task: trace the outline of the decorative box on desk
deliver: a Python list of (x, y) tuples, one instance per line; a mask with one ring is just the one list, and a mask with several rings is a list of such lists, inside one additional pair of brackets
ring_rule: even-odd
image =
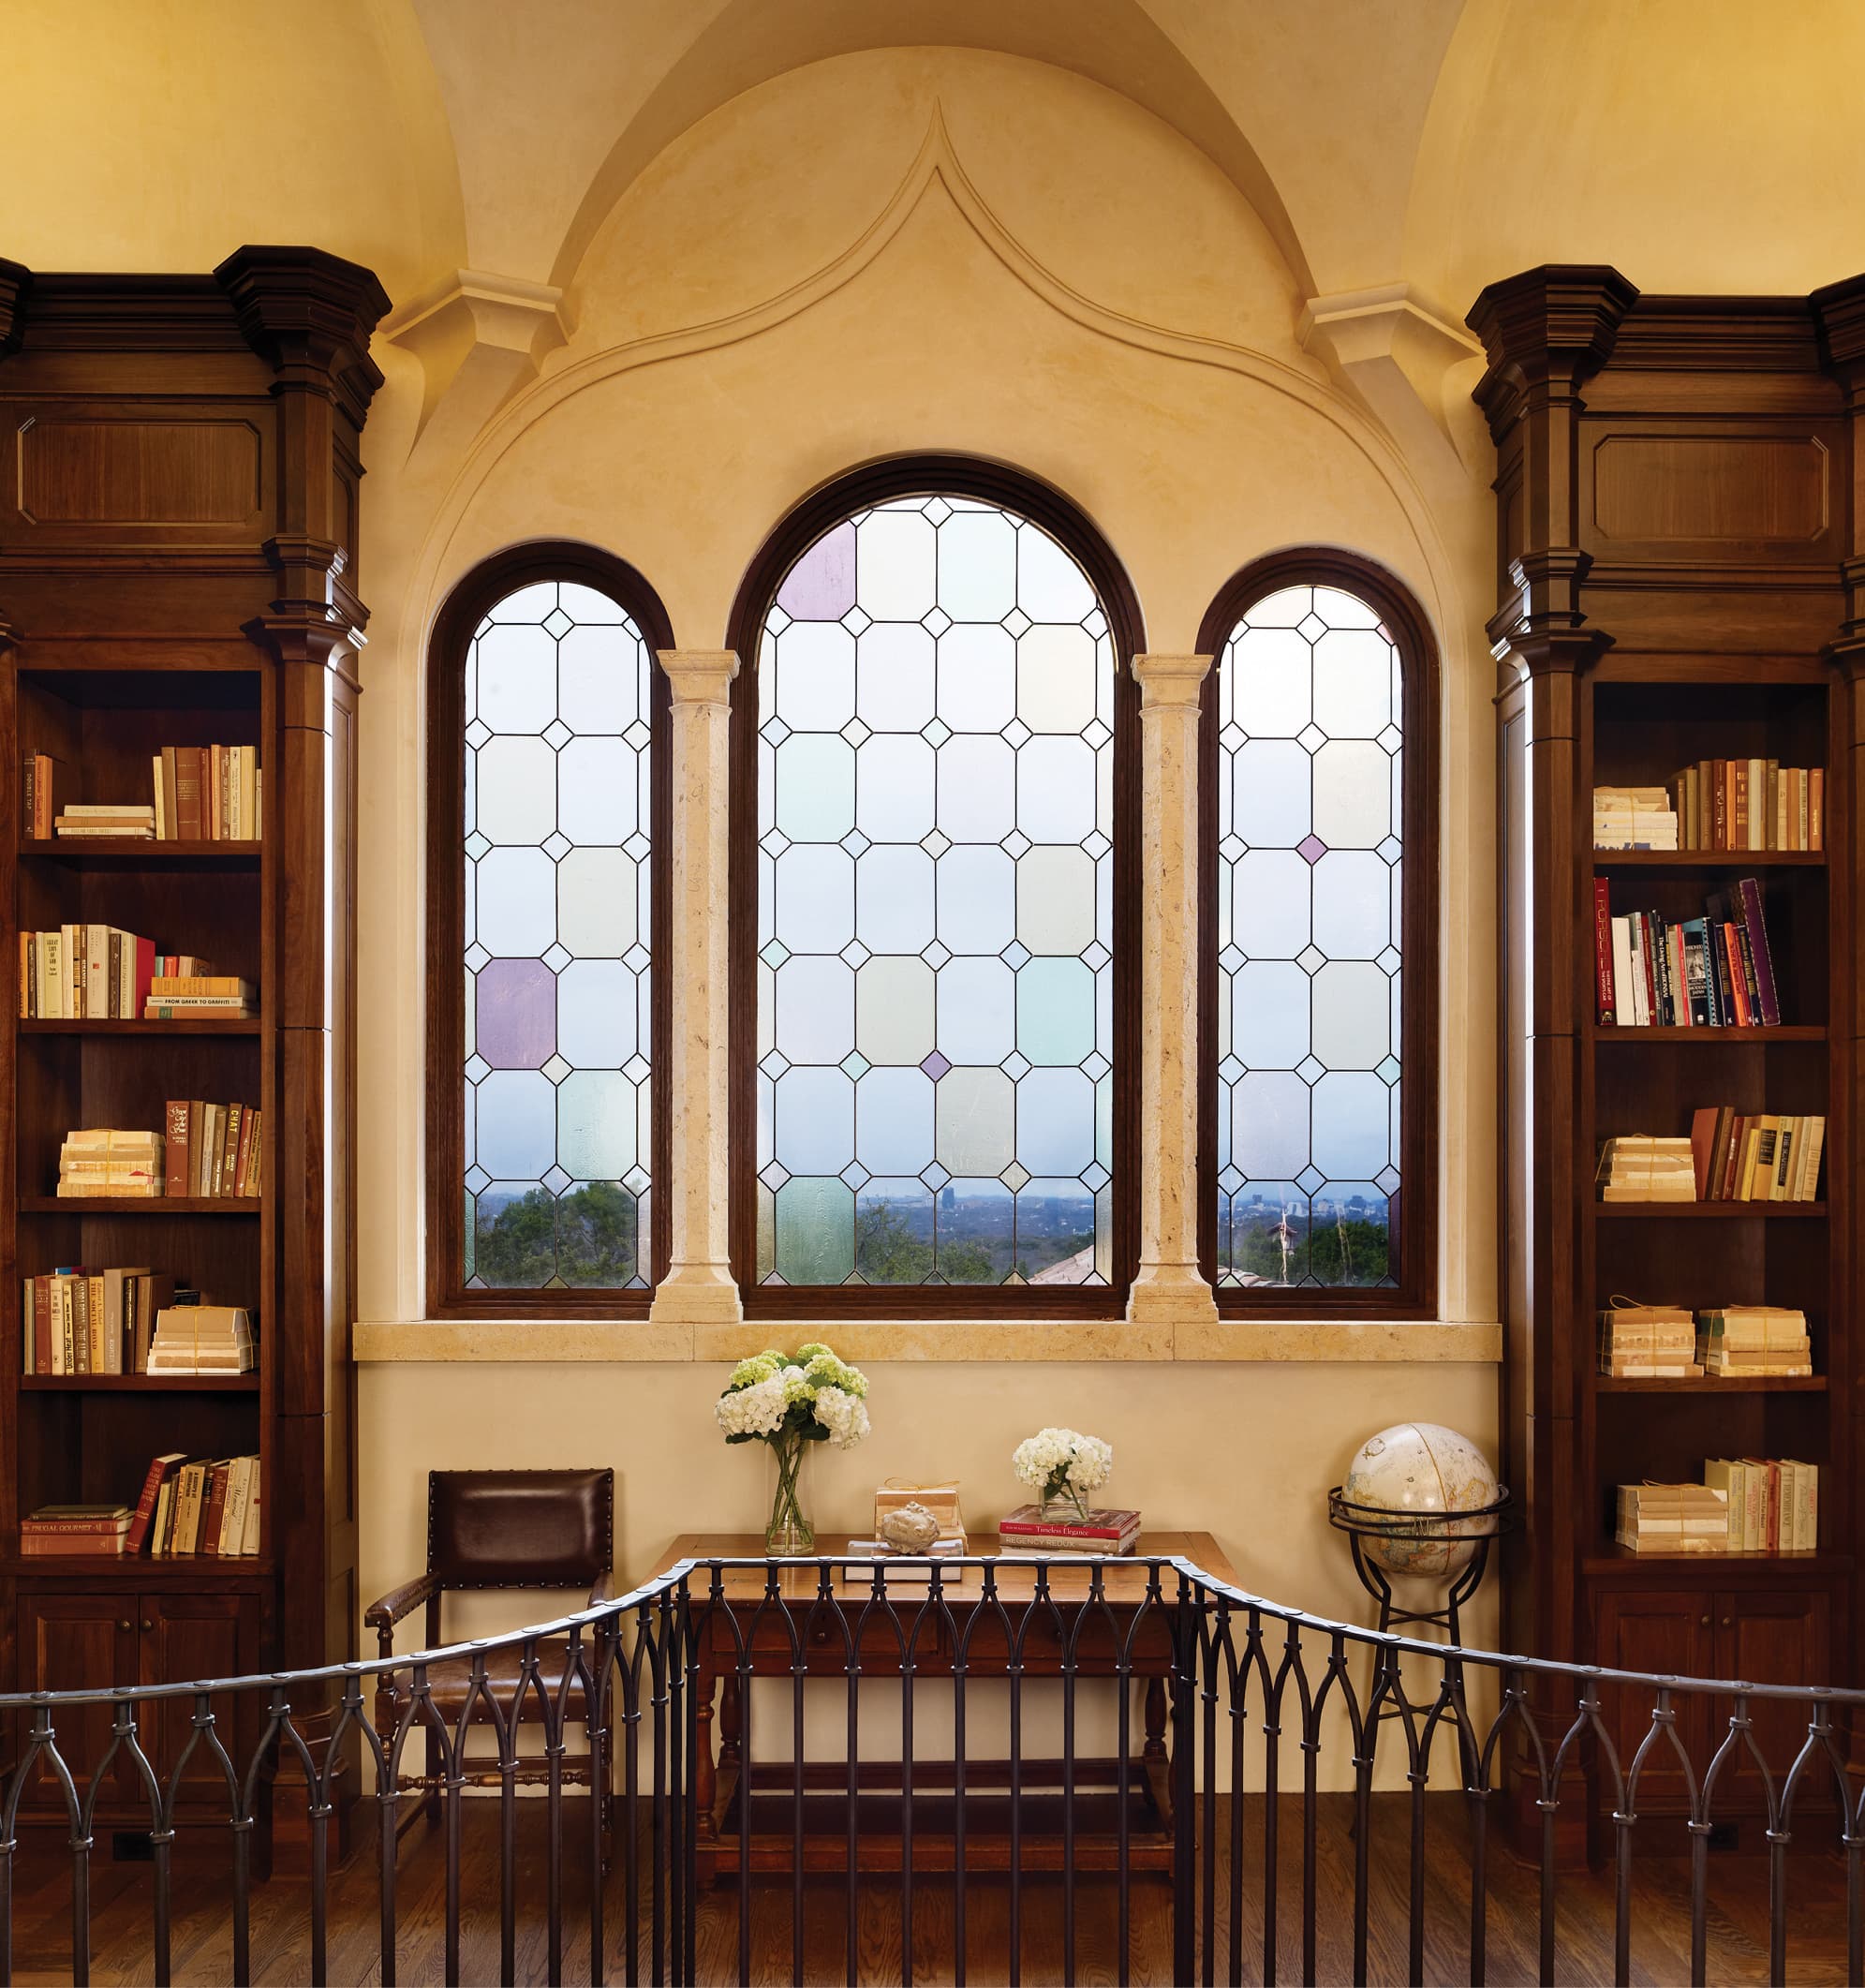
[[(925, 1578), (892, 1589), (874, 1605), (819, 1561), (764, 1564), (760, 1536), (688, 1536), (676, 1540), (656, 1574), (691, 1560), (699, 1862), (701, 1877), (790, 1871), (795, 1781), (788, 1758), (764, 1758), (746, 1711), (753, 1681), (790, 1680), (799, 1700), (808, 1690), (858, 1706), (862, 1684), (874, 1679), (889, 1689), (904, 1674), (937, 1681), (941, 1711), (964, 1701), (970, 1683), (1008, 1683), (1016, 1710), (1032, 1684), (1058, 1701), (1070, 1650), (1078, 1693), (1119, 1699), (1122, 1674), (1146, 1683), (1137, 1752), (1073, 1761), (1075, 1870), (1113, 1871), (1120, 1852), (1120, 1803), (1126, 1803), (1128, 1864), (1132, 1871), (1169, 1871), (1172, 1847), (1167, 1686), (1172, 1669), (1177, 1576), (1157, 1562), (1180, 1555), (1226, 1583), (1237, 1578), (1212, 1536), (1201, 1532), (1142, 1535), (1134, 1556), (1101, 1569), (1103, 1603), (1089, 1614), (1093, 1569), (1073, 1564), (1047, 1569), (1048, 1604), (1036, 1608), (1039, 1566), (1030, 1561), (1003, 1562), (990, 1569), (940, 1567), (937, 1603)], [(915, 1871), (955, 1870), (961, 1799), (965, 1869), (980, 1873), (1009, 1868), (1011, 1789), (1016, 1788), (1023, 1870), (1054, 1872), (1063, 1867), (1062, 1761), (1021, 1753), (1014, 1761), (969, 1762), (959, 1787), (954, 1765), (963, 1747), (923, 1758), (895, 1743), (881, 1758), (805, 1765), (803, 1855), (807, 1871), (898, 1870), (909, 1818)], [(821, 1553), (830, 1559), (847, 1548), (847, 1536), (821, 1536)], [(1116, 1714), (1118, 1731), (1130, 1731), (1131, 1710)], [(729, 1560), (760, 1560), (752, 1566), (706, 1565)]]

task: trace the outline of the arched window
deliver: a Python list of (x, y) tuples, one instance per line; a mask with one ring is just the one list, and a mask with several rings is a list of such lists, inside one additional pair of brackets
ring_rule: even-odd
[(1131, 1135), (1133, 655), (1139, 616), (1118, 564), (1074, 509), (1041, 484), (974, 461), (924, 459), (878, 465), (817, 494), (779, 527), (748, 578), (733, 619), (737, 906), (733, 1257), (747, 1304), (767, 1313), (897, 1308), (905, 1285), (918, 1313), (1117, 1312), (1132, 1271), (1132, 1194), (1118, 1192)]
[(1420, 616), (1392, 579), (1352, 556), (1320, 549), (1279, 554), (1238, 573), (1207, 615), (1199, 648), (1216, 657), (1205, 705), (1204, 1232), (1205, 1256), (1221, 1311), (1399, 1317), (1436, 1314), (1436, 664)]
[(555, 543), (522, 546), (482, 564), (456, 587), (437, 620), (430, 662), (429, 868), (428, 1302), (431, 1315), (623, 1315), (644, 1310), (664, 1249), (660, 1022), (653, 962), (664, 920), (665, 681), (652, 652), (673, 645), (664, 611), (644, 580), (624, 562), (585, 546)]

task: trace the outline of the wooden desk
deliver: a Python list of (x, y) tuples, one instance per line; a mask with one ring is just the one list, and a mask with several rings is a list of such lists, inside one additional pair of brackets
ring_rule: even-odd
[[(898, 1679), (910, 1638), (914, 1678), (949, 1680), (955, 1716), (970, 1682), (1010, 1679), (1013, 1647), (1021, 1657), (1013, 1703), (1026, 1679), (1057, 1684), (1072, 1646), (1076, 1679), (1114, 1680), (1125, 1670), (1146, 1682), (1141, 1754), (1124, 1766), (1117, 1755), (1074, 1760), (1074, 1869), (1111, 1870), (1117, 1866), (1124, 1793), (1131, 1869), (1169, 1871), (1172, 1841), (1168, 1708), (1177, 1576), (1162, 1568), (1159, 1596), (1148, 1605), (1147, 1557), (1181, 1556), (1233, 1585), (1237, 1576), (1208, 1533), (1143, 1534), (1136, 1557), (1103, 1569), (1103, 1606), (1089, 1610), (1090, 1569), (1071, 1565), (1050, 1568), (1048, 1605), (1034, 1607), (1036, 1567), (1019, 1560), (998, 1564), (995, 1603), (986, 1604), (983, 1568), (943, 1571), (940, 1610), (929, 1609), (926, 1583), (890, 1585), (887, 1609), (871, 1608), (871, 1578), (830, 1573), (831, 1607), (821, 1607), (821, 1571), (813, 1562), (778, 1564), (774, 1586), (764, 1566), (725, 1569), (715, 1603), (710, 1571), (700, 1566), (692, 1578), (697, 1667), (697, 1850), (702, 1879), (737, 1871), (747, 1812), (753, 1872), (790, 1871), (796, 1782), (790, 1760), (755, 1758), (745, 1773), (745, 1684), (751, 1679), (839, 1681), (848, 1694), (849, 1646), (857, 1639), (861, 1678)], [(1007, 1870), (1013, 1762), (965, 1759), (962, 1785), (950, 1759), (911, 1759), (910, 1782), (900, 1760), (804, 1762), (805, 1869), (835, 1873), (848, 1868), (851, 1839), (859, 1870), (898, 1869), (910, 1809), (913, 1868), (929, 1872), (955, 1868), (959, 1787), (963, 1788), (967, 1871)], [(1063, 1761), (1021, 1756), (1014, 1765), (1021, 1809), (1020, 1867), (1054, 1871), (1062, 1868)], [(678, 1537), (655, 1574), (681, 1562), (757, 1557), (762, 1536), (700, 1535)], [(821, 1552), (845, 1550), (848, 1535), (822, 1535)], [(781, 1743), (789, 1748), (793, 1707), (786, 1707)]]

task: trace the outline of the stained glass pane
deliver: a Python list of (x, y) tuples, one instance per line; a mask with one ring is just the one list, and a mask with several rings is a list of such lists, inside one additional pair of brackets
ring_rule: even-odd
[(764, 627), (757, 669), (760, 769), (758, 1278), (775, 1283), (1107, 1283), (1111, 1277), (1109, 1206), (1113, 643), (1091, 584), (1072, 556), (1036, 526), (989, 504), (934, 496), (887, 502), (836, 527), (804, 554), (783, 582)]
[(493, 608), (475, 635), (466, 667), (466, 845), (465, 1282), (468, 1288), (640, 1288), (647, 1284), (651, 1180), (650, 971), (650, 655), (637, 627), (618, 604), (587, 587), (546, 581), (517, 591)]
[(1233, 632), (1219, 661), (1218, 1272), (1220, 1286), (1392, 1286), (1399, 1269), (1392, 1217), (1399, 1186), (1399, 880), (1402, 773), (1402, 679), (1398, 649), (1369, 604), (1335, 588), (1297, 586), (1259, 601)]

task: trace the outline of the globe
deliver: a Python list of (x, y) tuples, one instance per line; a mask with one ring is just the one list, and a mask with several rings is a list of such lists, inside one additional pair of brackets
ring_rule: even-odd
[(1392, 1534), (1363, 1536), (1361, 1544), (1368, 1556), (1389, 1573), (1404, 1576), (1449, 1578), (1463, 1570), (1474, 1550), (1472, 1541), (1495, 1531), (1495, 1519), (1450, 1520), (1429, 1531), (1453, 1536), (1414, 1537), (1406, 1520), (1480, 1509), (1499, 1499), (1499, 1482), (1481, 1450), (1465, 1436), (1442, 1425), (1404, 1421), (1369, 1437), (1353, 1459), (1341, 1490), (1345, 1501), (1363, 1509), (1350, 1515), (1362, 1526), (1377, 1526), (1377, 1513), (1391, 1512), (1396, 1521)]

